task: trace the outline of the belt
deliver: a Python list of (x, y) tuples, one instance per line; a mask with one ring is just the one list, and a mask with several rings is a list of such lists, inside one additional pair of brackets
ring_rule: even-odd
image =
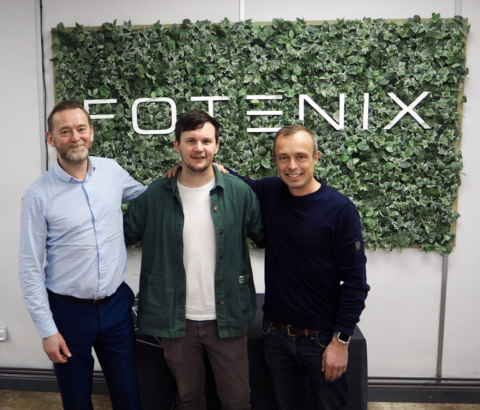
[(65, 301), (79, 304), (98, 305), (106, 302), (114, 296), (125, 284), (125, 282), (123, 282), (112, 295), (93, 299), (84, 299), (66, 295), (62, 295), (55, 293), (51, 291), (47, 288), (47, 293), (57, 299)]
[(288, 325), (276, 322), (271, 321), (272, 326), (273, 328), (277, 327), (283, 330), (286, 330), (289, 336), (311, 337), (312, 336), (323, 334), (328, 332), (329, 331), (316, 329), (316, 330), (309, 329), (295, 328), (290, 325)]

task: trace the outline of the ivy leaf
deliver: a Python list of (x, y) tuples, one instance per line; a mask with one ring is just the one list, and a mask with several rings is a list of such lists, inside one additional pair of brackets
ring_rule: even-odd
[(271, 168), (270, 160), (269, 159), (264, 157), (264, 158), (261, 159), (261, 164), (264, 168), (269, 169)]
[(200, 75), (196, 77), (196, 85), (200, 87), (204, 85), (205, 83), (205, 77)]
[(356, 167), (354, 166), (361, 160), (358, 158), (351, 158), (347, 163), (347, 167), (351, 170), (352, 170)]
[(114, 25), (110, 23), (103, 23), (102, 26), (105, 30), (109, 31), (113, 31), (114, 29)]
[(368, 151), (370, 149), (369, 144), (364, 141), (362, 141), (357, 144), (357, 148), (362, 151)]

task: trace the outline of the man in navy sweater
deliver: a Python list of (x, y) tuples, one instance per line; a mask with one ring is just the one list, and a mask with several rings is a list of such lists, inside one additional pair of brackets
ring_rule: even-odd
[(364, 307), (369, 287), (366, 281), (366, 259), (359, 215), (353, 203), (339, 192), (314, 178), (314, 168), (320, 156), (314, 134), (307, 127), (292, 124), (281, 129), (275, 137), (273, 154), (280, 178), (267, 178), (247, 181), (256, 193), (262, 206), (267, 238), (265, 262), (264, 347), (266, 361), (270, 371), (280, 409), (305, 409), (304, 383), (311, 384), (315, 409), (330, 410), (344, 409), (346, 402), (348, 383), (347, 375), (348, 343)]
[(314, 134), (308, 128), (297, 125), (289, 125), (277, 132), (274, 142), (274, 157), (280, 177), (248, 180), (229, 170), (233, 174), (239, 176), (252, 187), (261, 203), (267, 237), (265, 259), (264, 348), (265, 358), (270, 371), (280, 410), (306, 409), (304, 393), (307, 385), (311, 386), (313, 402), (308, 409), (340, 410), (345, 407), (348, 388), (347, 369), (349, 340), (365, 306), (365, 299), (370, 288), (366, 282), (366, 259), (359, 215), (353, 203), (339, 192), (314, 178), (314, 168), (320, 156)]

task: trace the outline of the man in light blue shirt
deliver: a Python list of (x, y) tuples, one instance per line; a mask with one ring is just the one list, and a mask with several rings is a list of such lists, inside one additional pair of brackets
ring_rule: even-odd
[(94, 361), (91, 350), (95, 349), (108, 384), (114, 409), (130, 410), (140, 408), (136, 377), (135, 338), (130, 310), (134, 297), (132, 290), (124, 282), (126, 275), (126, 251), (124, 241), (121, 202), (133, 200), (146, 188), (136, 181), (113, 160), (88, 156), (93, 140), (93, 127), (87, 112), (77, 102), (67, 101), (58, 104), (49, 116), (47, 138), (51, 146), (57, 149), (58, 158), (56, 165), (28, 188), (22, 199), (20, 258), (20, 280), (26, 306), (43, 340), (44, 350), (55, 366), (64, 408), (92, 409), (91, 398)]

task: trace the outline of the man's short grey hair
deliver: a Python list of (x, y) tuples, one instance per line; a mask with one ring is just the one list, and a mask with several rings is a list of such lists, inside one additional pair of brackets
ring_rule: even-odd
[(274, 138), (274, 144), (273, 148), (275, 153), (275, 144), (278, 137), (283, 136), (287, 137), (295, 134), (298, 132), (303, 131), (307, 133), (311, 136), (312, 140), (313, 148), (313, 158), (318, 152), (318, 148), (316, 139), (315, 135), (312, 130), (304, 126), (292, 124), (293, 125), (288, 125), (280, 129), (276, 134)]

